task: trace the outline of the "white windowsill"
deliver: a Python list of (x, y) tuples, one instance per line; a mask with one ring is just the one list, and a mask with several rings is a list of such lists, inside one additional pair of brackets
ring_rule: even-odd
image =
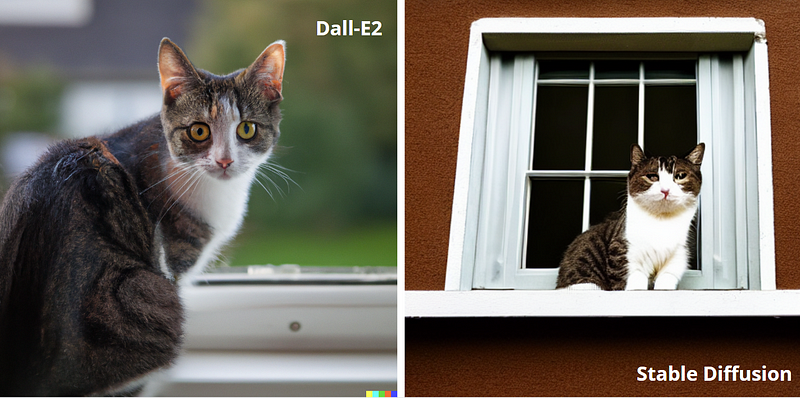
[(254, 266), (224, 268), (198, 276), (180, 289), (185, 312), (183, 351), (171, 367), (150, 377), (142, 396), (358, 396), (370, 390), (397, 390), (397, 302), (396, 267), (337, 267)]
[(360, 396), (366, 390), (397, 390), (397, 369), (396, 354), (392, 352), (347, 353), (317, 352), (308, 353), (268, 352), (188, 351), (179, 357), (175, 365), (150, 383), (144, 396), (291, 396)]
[(476, 290), (472, 291), (405, 291), (405, 317), (511, 317), (526, 316), (543, 317), (582, 316), (603, 317), (644, 316), (800, 316), (800, 290), (749, 291), (745, 290), (715, 291), (619, 291), (615, 292), (597, 291), (547, 291)]

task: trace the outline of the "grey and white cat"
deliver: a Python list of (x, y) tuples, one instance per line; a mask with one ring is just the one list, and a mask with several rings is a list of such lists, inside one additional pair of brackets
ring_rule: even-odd
[(159, 114), (107, 136), (58, 142), (12, 184), (0, 207), (0, 395), (99, 395), (137, 392), (143, 377), (170, 364), (178, 354), (183, 335), (183, 309), (177, 292), (179, 276), (202, 271), (239, 229), (246, 210), (250, 189), (259, 167), (268, 160), (279, 136), (281, 92), (285, 58), (283, 41), (273, 43), (247, 68), (222, 77), (195, 68), (177, 45), (164, 38), (158, 50), (158, 66), (164, 102)]
[(689, 255), (688, 244), (693, 220), (696, 214), (702, 181), (701, 168), (705, 145), (701, 142), (685, 157), (660, 157), (647, 156), (638, 145), (634, 144), (631, 150), (631, 169), (628, 175), (627, 201), (624, 209), (614, 213), (603, 222), (592, 227), (575, 239), (568, 247), (560, 264), (556, 288), (618, 290), (647, 290), (651, 285), (654, 289), (675, 290), (688, 265)]

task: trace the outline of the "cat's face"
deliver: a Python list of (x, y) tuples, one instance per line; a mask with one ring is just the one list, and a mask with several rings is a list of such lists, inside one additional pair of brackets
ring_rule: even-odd
[(165, 37), (159, 48), (159, 70), (164, 101), (161, 114), (161, 118), (173, 168), (190, 171), (198, 176), (221, 180), (236, 179), (245, 176), (252, 178), (256, 168), (267, 160), (279, 135), (281, 88), (285, 57), (283, 41), (272, 43), (249, 67), (226, 76), (219, 76), (194, 68), (182, 51)]
[(689, 154), (682, 158), (674, 156), (666, 157), (652, 157), (646, 156), (638, 145), (634, 144), (631, 151), (632, 168), (628, 176), (628, 197), (639, 205), (654, 214), (661, 215), (666, 215), (694, 207), (701, 189), (702, 177), (700, 170), (704, 152), (705, 145), (700, 142)]

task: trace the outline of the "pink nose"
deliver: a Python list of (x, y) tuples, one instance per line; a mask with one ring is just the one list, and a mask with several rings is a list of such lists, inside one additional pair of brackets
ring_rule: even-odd
[(669, 194), (669, 189), (665, 188), (661, 188), (661, 191), (664, 195), (664, 199), (666, 199)]
[(226, 169), (230, 166), (229, 165), (233, 163), (233, 160), (229, 159), (222, 159), (220, 160), (216, 160), (216, 161), (219, 165), (221, 168)]

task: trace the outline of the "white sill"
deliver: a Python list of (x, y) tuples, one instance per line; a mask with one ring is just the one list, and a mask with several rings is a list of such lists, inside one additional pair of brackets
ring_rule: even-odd
[(743, 290), (711, 291), (551, 291), (474, 290), (470, 291), (405, 291), (405, 317), (412, 317), (566, 317), (683, 316), (800, 316), (800, 290), (747, 291)]
[(395, 352), (343, 353), (317, 352), (313, 353), (210, 351), (187, 351), (180, 356), (174, 366), (154, 378), (143, 392), (143, 396), (362, 396), (366, 390), (397, 390), (397, 360)]
[(397, 390), (397, 301), (396, 268), (357, 267), (316, 269), (281, 266), (232, 268), (198, 276), (180, 288), (186, 316), (183, 350), (173, 366), (150, 377), (142, 396), (360, 396), (367, 390)]

